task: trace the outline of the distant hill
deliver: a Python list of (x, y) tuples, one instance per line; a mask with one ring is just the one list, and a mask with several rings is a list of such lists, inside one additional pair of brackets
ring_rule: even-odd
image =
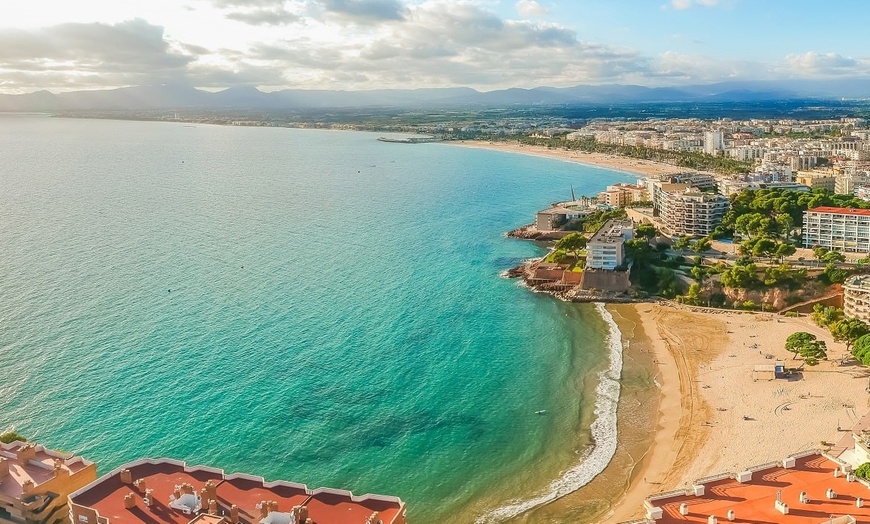
[(800, 80), (777, 82), (729, 82), (716, 84), (653, 88), (634, 85), (581, 85), (563, 88), (541, 87), (531, 89), (515, 88), (482, 92), (469, 88), (390, 89), (357, 91), (312, 90), (290, 89), (267, 93), (252, 87), (234, 87), (218, 92), (210, 92), (178, 85), (137, 86), (110, 90), (69, 92), (57, 94), (43, 91), (20, 95), (0, 95), (0, 111), (195, 110), (266, 110), (382, 107), (421, 108), (537, 106), (637, 103), (720, 102), (741, 102), (814, 98), (823, 99), (870, 99), (870, 79), (853, 79), (842, 81), (818, 81)]

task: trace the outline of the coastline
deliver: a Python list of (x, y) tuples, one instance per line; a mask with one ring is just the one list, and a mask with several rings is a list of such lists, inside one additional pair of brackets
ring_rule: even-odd
[(589, 153), (563, 149), (553, 149), (543, 146), (516, 144), (518, 143), (479, 141), (475, 140), (461, 141), (453, 141), (440, 142), (448, 145), (471, 148), (484, 149), (559, 160), (601, 168), (642, 176), (653, 176), (688, 171), (687, 169), (669, 164), (614, 155), (599, 153)]

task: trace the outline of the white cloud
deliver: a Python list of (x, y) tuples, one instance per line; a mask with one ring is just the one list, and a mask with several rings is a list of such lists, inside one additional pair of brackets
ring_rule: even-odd
[(694, 6), (710, 7), (714, 7), (720, 4), (720, 0), (671, 0), (671, 7), (678, 10), (683, 10), (688, 9)]
[(538, 2), (534, 0), (518, 0), (515, 5), (517, 11), (520, 16), (528, 18), (535, 17), (542, 17), (548, 14), (547, 10)]
[(851, 76), (862, 76), (870, 73), (870, 59), (865, 58), (859, 59), (848, 57), (835, 53), (807, 52), (803, 54), (791, 54), (786, 56), (785, 61), (790, 73), (800, 76), (820, 76), (825, 77), (846, 75)]

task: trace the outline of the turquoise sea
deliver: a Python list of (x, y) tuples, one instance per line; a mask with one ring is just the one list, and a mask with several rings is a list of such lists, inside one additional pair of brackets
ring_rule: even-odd
[(569, 305), (529, 291), (499, 273), (542, 251), (532, 243), (505, 238), (504, 232), (531, 221), (534, 211), (575, 192), (589, 195), (631, 175), (547, 159), (438, 144), (387, 144), (371, 133), (238, 127), (0, 115), (0, 430), (12, 428), (48, 446), (76, 452), (98, 463), (101, 473), (141, 456), (164, 456), (308, 484), (400, 496), (408, 503), (411, 522), (470, 522), (510, 502), (540, 493), (587, 454), (597, 372), (608, 366), (607, 325), (593, 306)]

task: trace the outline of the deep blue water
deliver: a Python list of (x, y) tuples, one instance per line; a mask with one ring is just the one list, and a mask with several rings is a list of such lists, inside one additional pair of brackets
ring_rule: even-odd
[(11, 427), (51, 447), (77, 452), (98, 462), (101, 473), (141, 456), (166, 456), (286, 480), (403, 497), (413, 522), (464, 522), (530, 489), (542, 488), (572, 462), (585, 437), (580, 421), (595, 400), (583, 397), (594, 374), (606, 361), (605, 326), (593, 308), (568, 305), (527, 291), (498, 273), (540, 252), (533, 244), (504, 238), (503, 232), (531, 221), (535, 210), (575, 193), (593, 193), (629, 175), (557, 161), (439, 144), (386, 144), (365, 133), (227, 127), (0, 115), (0, 430)]

